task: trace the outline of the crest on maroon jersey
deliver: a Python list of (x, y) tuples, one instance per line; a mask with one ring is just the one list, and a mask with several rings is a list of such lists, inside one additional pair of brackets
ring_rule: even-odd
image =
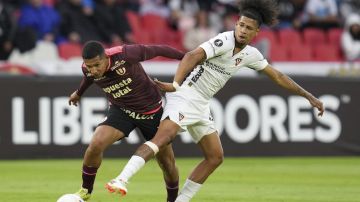
[(124, 75), (126, 73), (126, 69), (123, 67), (122, 67), (118, 69), (117, 68), (116, 73), (119, 75)]

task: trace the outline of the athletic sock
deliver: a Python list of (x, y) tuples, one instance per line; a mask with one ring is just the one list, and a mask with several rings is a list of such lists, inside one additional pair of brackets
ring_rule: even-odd
[(142, 157), (134, 155), (133, 155), (128, 162), (122, 171), (116, 179), (121, 180), (127, 182), (128, 182), (131, 177), (139, 170), (145, 165), (145, 161)]
[(82, 178), (83, 182), (82, 187), (87, 189), (89, 194), (90, 193), (93, 191), (93, 187), (96, 175), (98, 168), (86, 166), (87, 165), (83, 165), (82, 172)]
[(166, 182), (167, 196), (167, 202), (174, 202), (176, 200), (178, 193), (179, 186), (179, 182), (178, 181), (174, 182), (168, 182), (164, 181)]
[(197, 183), (188, 179), (187, 179), (183, 187), (175, 202), (189, 202), (192, 197), (199, 191), (202, 185), (202, 184)]

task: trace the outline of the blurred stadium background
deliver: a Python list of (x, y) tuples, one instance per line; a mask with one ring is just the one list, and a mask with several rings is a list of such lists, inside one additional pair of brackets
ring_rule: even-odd
[[(226, 158), (224, 165), (211, 177), (194, 201), (297, 202), (360, 202), (360, 134), (359, 117), (360, 111), (360, 0), (278, 0), (280, 11), (279, 24), (274, 28), (263, 27), (253, 43), (268, 59), (274, 67), (289, 75), (296, 81), (323, 101), (327, 110), (322, 118), (317, 117), (315, 112), (303, 98), (292, 95), (276, 86), (266, 78), (251, 70), (241, 70), (213, 100), (212, 111), (222, 140)], [(81, 78), (81, 48), (85, 41), (100, 40), (108, 47), (133, 43), (150, 44), (167, 44), (184, 51), (190, 50), (222, 31), (232, 30), (237, 19), (237, 0), (0, 0), (0, 183), (0, 201), (54, 201), (63, 193), (76, 191), (80, 183), (81, 157), (98, 122), (103, 119), (107, 102), (99, 88), (92, 87), (85, 94), (79, 108), (69, 107), (67, 103), (68, 97), (79, 85)], [(118, 199), (107, 194), (101, 186), (117, 173), (142, 140), (135, 130), (130, 138), (111, 147), (105, 154), (106, 158), (96, 183), (96, 193), (92, 201), (114, 201)], [(130, 185), (131, 195), (125, 201), (163, 201), (165, 192), (159, 170), (152, 162)], [(201, 153), (185, 132), (173, 142), (183, 182)], [(166, 81), (172, 81), (178, 62), (159, 57), (143, 63), (145, 70), (153, 77)]]

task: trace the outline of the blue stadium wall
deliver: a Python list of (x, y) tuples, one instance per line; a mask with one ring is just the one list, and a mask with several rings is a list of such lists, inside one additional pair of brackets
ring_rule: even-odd
[[(224, 89), (220, 91), (212, 101), (212, 112), (220, 134), (226, 156), (335, 156), (360, 155), (360, 124), (359, 120), (360, 108), (360, 79), (336, 78), (294, 77), (296, 81), (315, 95), (322, 99), (326, 107), (326, 111), (323, 117), (318, 117), (307, 101), (301, 97), (292, 95), (274, 84), (265, 77), (248, 78), (236, 77), (230, 80)], [(77, 158), (81, 157), (91, 139), (92, 132), (98, 123), (103, 119), (108, 104), (101, 89), (94, 85), (84, 95), (79, 107), (68, 106), (68, 97), (79, 85), (81, 77), (40, 77), (0, 76), (1, 99), (0, 124), (0, 159), (53, 158)], [(139, 132), (134, 131), (129, 138), (111, 146), (105, 153), (105, 157), (129, 157), (143, 141)], [(189, 135), (185, 133), (178, 136), (173, 143), (177, 157), (201, 156), (200, 151), (192, 141)], [(158, 76), (160, 80), (171, 81), (172, 77)]]

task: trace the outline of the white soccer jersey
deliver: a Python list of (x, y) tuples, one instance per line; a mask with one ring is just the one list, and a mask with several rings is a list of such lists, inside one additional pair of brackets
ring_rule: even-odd
[(207, 58), (205, 62), (197, 66), (186, 79), (178, 90), (170, 93), (166, 93), (166, 103), (161, 120), (168, 118), (176, 123), (181, 127), (182, 131), (188, 130), (196, 143), (200, 141), (203, 137), (216, 131), (215, 125), (210, 110), (210, 100), (225, 84), (231, 77), (235, 73), (242, 67), (247, 67), (256, 70), (262, 70), (269, 64), (257, 49), (251, 46), (247, 46), (237, 54), (233, 55), (233, 51), (235, 47), (234, 31), (231, 31), (220, 34), (199, 46), (205, 50)]
[(207, 99), (212, 98), (225, 84), (240, 68), (247, 67), (258, 71), (263, 69), (269, 64), (263, 56), (256, 48), (248, 45), (242, 50), (233, 56), (233, 51), (235, 47), (235, 40), (234, 31), (230, 31), (228, 32), (220, 33), (220, 34), (199, 46), (204, 49), (207, 58), (205, 62), (197, 66), (186, 79), (183, 83), (183, 85), (187, 85), (192, 87)]

